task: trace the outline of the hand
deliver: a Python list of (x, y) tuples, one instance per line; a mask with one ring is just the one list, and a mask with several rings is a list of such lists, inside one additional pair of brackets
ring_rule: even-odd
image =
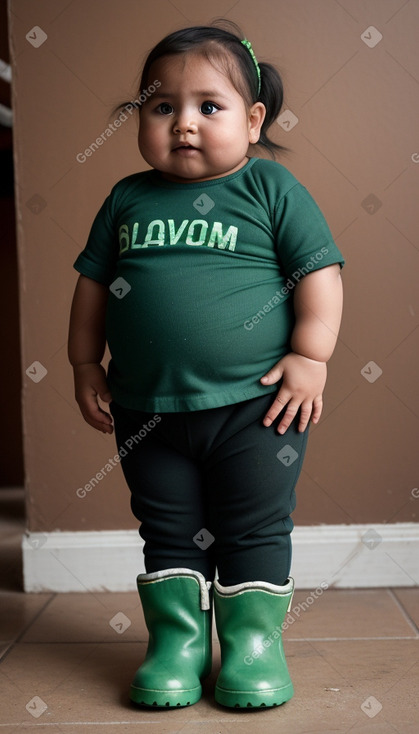
[(104, 433), (112, 434), (113, 428), (111, 415), (102, 409), (99, 404), (98, 397), (104, 402), (109, 403), (112, 398), (106, 380), (106, 374), (102, 365), (93, 363), (74, 366), (75, 393), (75, 397), (83, 417), (88, 424)]
[(322, 395), (327, 375), (327, 366), (325, 362), (320, 362), (295, 353), (291, 352), (275, 364), (273, 368), (261, 378), (262, 384), (267, 385), (276, 383), (283, 377), (282, 383), (274, 402), (262, 421), (265, 426), (270, 426), (282, 410), (288, 406), (277, 428), (280, 435), (285, 433), (300, 408), (300, 419), (298, 429), (301, 433), (305, 430), (311, 418), (313, 423), (318, 423), (323, 407)]

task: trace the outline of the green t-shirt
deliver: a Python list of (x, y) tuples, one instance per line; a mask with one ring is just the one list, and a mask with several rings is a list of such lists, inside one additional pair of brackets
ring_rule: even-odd
[(114, 401), (127, 408), (156, 412), (191, 411), (232, 404), (275, 391), (276, 386), (263, 386), (259, 380), (280, 358), (290, 351), (290, 339), (294, 323), (293, 288), (304, 275), (334, 263), (344, 262), (321, 212), (308, 192), (287, 169), (275, 162), (251, 157), (246, 165), (231, 175), (199, 183), (176, 183), (168, 181), (156, 170), (132, 174), (116, 184), (94, 220), (86, 247), (76, 260), (75, 267), (82, 274), (110, 287), (106, 319), (106, 333), (111, 356), (108, 373), (108, 382)]

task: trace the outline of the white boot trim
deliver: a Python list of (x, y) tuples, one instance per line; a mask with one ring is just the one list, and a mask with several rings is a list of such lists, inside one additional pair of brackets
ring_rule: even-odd
[(150, 573), (140, 574), (137, 577), (137, 584), (144, 584), (158, 582), (175, 577), (189, 577), (198, 582), (200, 589), (200, 606), (203, 611), (211, 609), (210, 596), (211, 582), (206, 580), (202, 573), (186, 568), (171, 568)]
[(214, 582), (214, 587), (219, 594), (225, 597), (238, 595), (245, 592), (252, 591), (264, 591), (273, 594), (283, 596), (287, 596), (291, 593), (291, 597), (287, 611), (289, 611), (292, 602), (292, 598), (294, 590), (294, 578), (289, 577), (286, 584), (281, 586), (266, 582), (261, 581), (247, 582), (226, 587), (223, 587), (216, 579)]

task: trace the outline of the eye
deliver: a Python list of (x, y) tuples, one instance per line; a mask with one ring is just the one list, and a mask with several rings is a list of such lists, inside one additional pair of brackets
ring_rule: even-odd
[(220, 109), (217, 105), (211, 102), (207, 101), (206, 101), (201, 104), (200, 111), (205, 115), (211, 115), (215, 112)]
[(164, 115), (170, 115), (173, 111), (173, 106), (168, 103), (163, 102), (157, 107), (157, 111), (161, 114)]

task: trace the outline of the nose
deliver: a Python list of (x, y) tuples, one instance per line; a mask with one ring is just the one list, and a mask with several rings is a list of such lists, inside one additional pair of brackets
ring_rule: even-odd
[(192, 133), (192, 134), (197, 132), (197, 124), (192, 113), (185, 110), (186, 111), (179, 111), (173, 126), (173, 132), (176, 134)]

